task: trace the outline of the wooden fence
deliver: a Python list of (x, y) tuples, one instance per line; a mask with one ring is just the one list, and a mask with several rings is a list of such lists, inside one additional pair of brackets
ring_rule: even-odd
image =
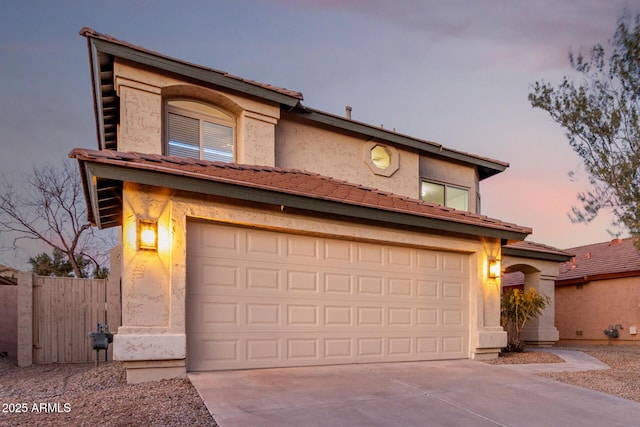
[[(96, 352), (91, 349), (91, 341), (87, 334), (96, 330), (97, 323), (108, 324), (111, 332), (116, 332), (121, 323), (120, 288), (119, 272), (113, 272), (109, 279), (83, 279), (37, 276), (31, 273), (18, 273), (18, 365), (27, 367), (31, 364), (93, 362), (96, 358)], [(104, 360), (105, 352), (100, 351), (100, 361)], [(111, 359), (112, 345), (107, 355)]]

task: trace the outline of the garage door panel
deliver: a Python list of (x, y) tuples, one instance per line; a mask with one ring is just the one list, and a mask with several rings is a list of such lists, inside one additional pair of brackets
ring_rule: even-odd
[(283, 301), (277, 298), (262, 298), (258, 301), (234, 296), (202, 295), (189, 298), (189, 305), (193, 320), (189, 325), (191, 331), (208, 331), (212, 333), (223, 331), (234, 331), (238, 332), (263, 331), (265, 327), (284, 332), (291, 328), (301, 328), (320, 331), (327, 327), (341, 327), (352, 326), (362, 330), (372, 327), (382, 326), (396, 329), (405, 327), (438, 328), (456, 326), (464, 329), (468, 319), (464, 309), (455, 305), (423, 307), (416, 307), (414, 303), (399, 303), (389, 302), (377, 305), (375, 301), (356, 303), (339, 299), (325, 300), (311, 304), (307, 299), (290, 299)]
[(338, 272), (334, 273), (324, 273), (324, 293), (328, 295), (338, 295), (343, 296), (352, 294), (353, 290), (353, 275), (347, 272), (342, 273)]
[(295, 235), (229, 226), (189, 222), (187, 253), (187, 362), (189, 370), (230, 369), (368, 362), (427, 360), (468, 357), (468, 328), (467, 303), (468, 257), (459, 254)]
[(330, 261), (337, 267), (341, 266), (349, 266), (353, 264), (353, 244), (350, 242), (335, 240), (327, 240), (323, 242), (324, 251), (323, 252), (325, 260)]
[(281, 281), (282, 283), (281, 275), (282, 271), (278, 268), (257, 267), (247, 267), (244, 269), (245, 273), (242, 277), (246, 277), (246, 281), (242, 285), (243, 288), (252, 289), (256, 289), (274, 291), (281, 291)]
[(353, 363), (377, 363), (390, 361), (437, 360), (467, 357), (464, 337), (452, 335), (441, 336), (436, 334), (415, 336), (409, 332), (396, 336), (388, 336), (373, 332), (356, 337), (343, 333), (322, 333), (312, 337), (302, 334), (292, 334), (285, 336), (274, 334), (266, 334), (259, 336), (239, 337), (226, 333), (219, 334), (216, 338), (195, 336), (195, 342), (189, 345), (188, 350), (198, 353), (198, 365), (194, 367), (190, 366), (191, 370), (242, 369), (289, 366), (299, 366)]
[(211, 260), (207, 260), (198, 266), (196, 270), (191, 272), (194, 276), (194, 280), (198, 282), (203, 290), (218, 288), (239, 288), (241, 283), (240, 278), (240, 270), (238, 266), (232, 265), (216, 264)]
[(383, 264), (383, 256), (382, 247), (375, 246), (371, 246), (357, 245), (357, 253), (358, 255), (357, 260), (358, 264), (363, 265), (371, 264), (375, 267), (378, 267)]
[(465, 263), (466, 258), (459, 254), (449, 253), (442, 253), (442, 267), (444, 271), (462, 272), (466, 272), (466, 261)]

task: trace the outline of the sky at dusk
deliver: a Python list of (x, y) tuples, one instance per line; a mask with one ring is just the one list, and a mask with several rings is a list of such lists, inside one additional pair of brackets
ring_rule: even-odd
[[(568, 51), (588, 53), (595, 43), (607, 44), (621, 15), (640, 13), (640, 0), (540, 0), (518, 1), (496, 0), (355, 0), (167, 1), (163, 0), (93, 1), (6, 1), (0, 19), (0, 172), (13, 177), (45, 162), (61, 163), (73, 147), (97, 148), (86, 40), (78, 34), (84, 26), (163, 54), (224, 71), (246, 78), (303, 92), (303, 105), (341, 116), (350, 104), (354, 119), (441, 144), (445, 146), (511, 163), (506, 171), (481, 182), (482, 214), (533, 228), (534, 234), (527, 239), (564, 249), (607, 240), (610, 217), (604, 217), (589, 225), (572, 224), (567, 216), (578, 192), (588, 189), (588, 177), (580, 168), (580, 158), (570, 150), (564, 130), (553, 122), (545, 111), (533, 109), (526, 98), (536, 80), (558, 83), (570, 72)], [(573, 182), (567, 172), (577, 171)]]

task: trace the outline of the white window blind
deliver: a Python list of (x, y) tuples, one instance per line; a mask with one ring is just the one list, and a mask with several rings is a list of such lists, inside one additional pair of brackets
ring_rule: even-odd
[(227, 162), (233, 162), (233, 129), (230, 127), (214, 123), (203, 121), (203, 159), (207, 160)]
[(168, 113), (168, 154), (180, 157), (186, 157), (200, 159), (200, 153), (199, 120), (192, 118), (172, 113)]
[(167, 117), (167, 132), (168, 136), (167, 151), (168, 155), (224, 162), (233, 162), (234, 158), (233, 146), (234, 142), (234, 132), (233, 127), (205, 120), (196, 114), (192, 117), (169, 111)]

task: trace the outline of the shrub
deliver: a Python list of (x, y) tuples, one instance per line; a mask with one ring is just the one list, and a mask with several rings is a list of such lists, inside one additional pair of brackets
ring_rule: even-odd
[(520, 352), (524, 351), (525, 344), (521, 341), (520, 336), (522, 331), (530, 319), (538, 317), (546, 306), (550, 301), (549, 297), (539, 292), (531, 287), (528, 291), (524, 292), (518, 289), (508, 290), (503, 292), (501, 300), (501, 319), (503, 328), (507, 331), (508, 342), (506, 350), (513, 352)]

